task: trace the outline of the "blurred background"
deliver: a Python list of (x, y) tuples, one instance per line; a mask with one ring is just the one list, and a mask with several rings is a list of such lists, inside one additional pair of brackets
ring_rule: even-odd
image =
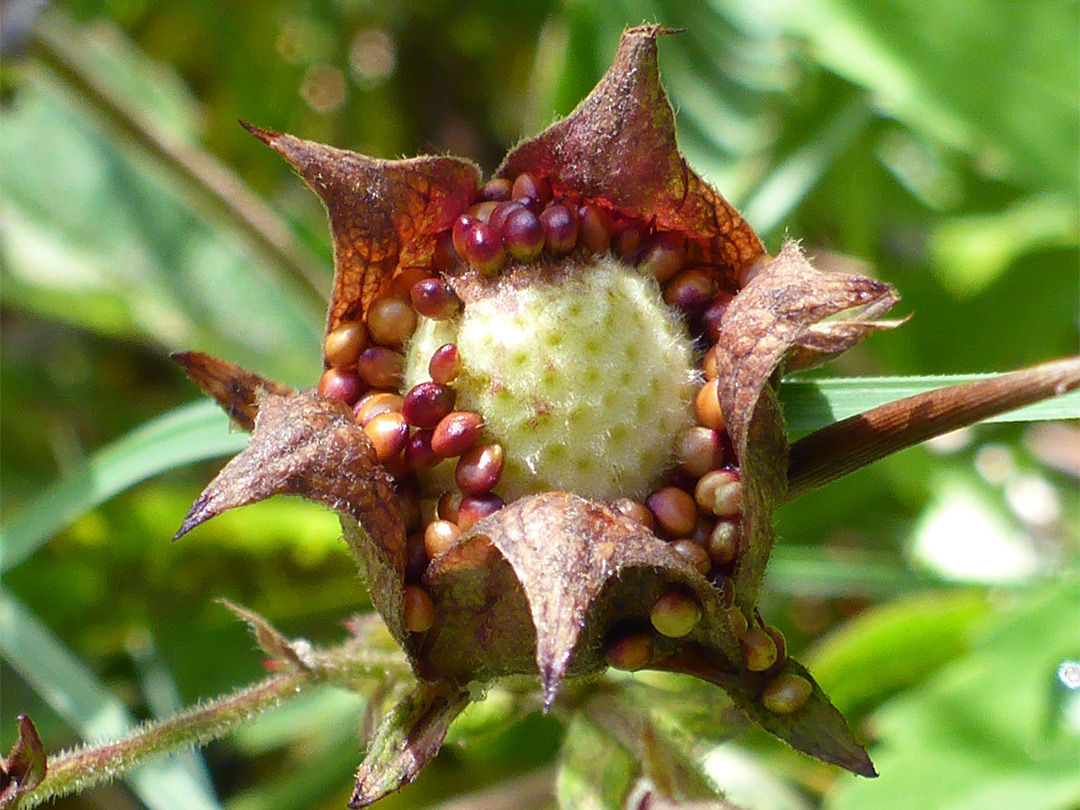
[[(297, 386), (315, 384), (332, 262), (322, 206), (278, 156), (247, 134), (236, 119), (384, 158), (446, 152), (470, 157), (490, 173), (508, 147), (570, 111), (607, 68), (623, 27), (651, 20), (687, 31), (660, 41), (661, 75), (677, 112), (681, 146), (690, 163), (743, 212), (774, 253), (786, 238), (799, 238), (821, 266), (866, 271), (897, 286), (909, 324), (871, 339), (823, 372), (829, 376), (1001, 371), (1077, 352), (1080, 138), (1080, 10), (1075, 2), (872, 0), (429, 1), (311, 0), (83, 0), (51, 4), (6, 0), (0, 6), (0, 437), (0, 505), (3, 509), (0, 744), (5, 752), (15, 739), (15, 713), (31, 714), (51, 751), (257, 680), (265, 673), (246, 631), (212, 600), (221, 595), (257, 610), (287, 633), (329, 643), (342, 637), (341, 619), (368, 606), (334, 516), (312, 505), (280, 499), (227, 514), (173, 545), (169, 540), (198, 492), (242, 441), (167, 359), (172, 350), (203, 350)], [(871, 746), (881, 779), (851, 779), (753, 733), (737, 735), (716, 716), (692, 723), (673, 700), (671, 721), (685, 729), (706, 772), (746, 809), (950, 808), (1080, 807), (1080, 701), (1066, 664), (1080, 659), (1077, 519), (1080, 436), (1075, 422), (983, 425), (903, 453), (784, 508), (763, 609)], [(56, 803), (59, 808), (220, 807), (236, 810), (344, 807), (358, 755), (362, 696), (320, 692), (148, 777)], [(559, 720), (532, 716), (518, 722), (492, 702), (483, 720), (462, 726), (434, 765), (384, 808), (429, 807), (510, 778), (540, 804), (555, 773), (561, 800), (617, 807), (621, 793), (588, 788), (599, 735), (563, 746)]]

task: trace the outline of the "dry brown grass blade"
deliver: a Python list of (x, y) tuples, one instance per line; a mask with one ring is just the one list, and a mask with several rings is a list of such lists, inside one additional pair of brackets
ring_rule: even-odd
[(806, 436), (790, 445), (787, 498), (788, 502), (898, 451), (932, 438), (1002, 413), (1080, 388), (1080, 356), (1042, 364), (989, 379), (943, 388), (895, 401), (841, 421)]

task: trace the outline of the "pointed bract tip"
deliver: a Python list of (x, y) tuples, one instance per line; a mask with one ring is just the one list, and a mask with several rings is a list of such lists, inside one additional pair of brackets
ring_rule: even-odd
[(271, 141), (281, 133), (262, 128), (238, 118), (238, 123), (246, 130), (265, 144), (270, 145)]
[(173, 538), (173, 542), (177, 541), (193, 529), (217, 514), (210, 512), (208, 505), (208, 499), (204, 492), (194, 503)]

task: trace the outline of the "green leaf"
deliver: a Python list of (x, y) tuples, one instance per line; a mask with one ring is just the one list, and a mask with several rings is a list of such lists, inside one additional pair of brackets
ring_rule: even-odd
[[(786, 379), (781, 387), (780, 396), (788, 429), (795, 433), (816, 430), (838, 421), (892, 401), (944, 387), (993, 378), (996, 374), (959, 374), (935, 376), (862, 377), (806, 380), (802, 379)], [(1080, 418), (1080, 389), (1061, 396), (990, 418), (986, 422), (1018, 422)]]
[(873, 782), (841, 779), (835, 792), (825, 803), (826, 810), (853, 810), (871, 807), (880, 810), (1014, 810), (1068, 810), (1080, 803), (1080, 773), (1076, 766), (1077, 737), (1060, 712), (1058, 670), (1063, 661), (1075, 660), (1080, 652), (1076, 631), (1076, 578), (1072, 577), (1047, 587), (1018, 594), (1015, 605), (996, 616), (995, 627), (970, 652), (953, 661), (920, 686), (893, 699), (871, 717), (879, 742), (873, 752), (882, 776)]
[[(120, 737), (133, 728), (135, 722), (124, 705), (95, 678), (31, 611), (4, 590), (0, 590), (0, 655), (8, 663), (48, 701), (49, 705), (69, 723), (87, 740)], [(132, 772), (128, 778), (134, 791), (146, 805), (154, 810), (221, 810), (221, 805), (203, 786), (199, 776), (183, 769), (176, 761), (165, 760), (144, 765)]]
[(932, 592), (898, 600), (862, 613), (829, 636), (808, 655), (808, 666), (844, 714), (865, 711), (893, 694), (916, 685), (947, 663), (968, 650), (975, 631), (992, 608), (983, 590)]
[(213, 402), (205, 401), (183, 406), (155, 419), (95, 453), (84, 468), (56, 482), (0, 529), (0, 570), (7, 570), (24, 560), (55, 534), (86, 512), (120, 492), (154, 475), (192, 462), (235, 453), (246, 444), (247, 434), (230, 432), (227, 418)]
[(556, 784), (556, 794), (559, 806), (564, 810), (621, 810), (638, 775), (639, 767), (633, 755), (584, 713), (578, 713), (568, 726), (560, 755)]

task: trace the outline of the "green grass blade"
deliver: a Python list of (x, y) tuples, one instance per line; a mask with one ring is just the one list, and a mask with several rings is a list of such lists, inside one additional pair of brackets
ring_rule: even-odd
[[(0, 590), (0, 654), (85, 740), (112, 739), (123, 736), (134, 726), (134, 721), (123, 704), (94, 677), (36, 616), (6, 591)], [(131, 773), (129, 783), (141, 800), (153, 810), (221, 810), (221, 805), (203, 786), (199, 779), (172, 760), (167, 759), (145, 764)]]
[(0, 571), (9, 569), (28, 557), (55, 534), (86, 512), (131, 486), (160, 473), (193, 462), (235, 453), (246, 444), (247, 434), (230, 432), (227, 416), (212, 402), (202, 401), (178, 408), (149, 422), (95, 453), (85, 467), (55, 482), (13, 519), (0, 528)]
[[(894, 377), (862, 377), (810, 380), (788, 379), (781, 387), (780, 396), (789, 430), (796, 433), (812, 431), (886, 403), (943, 387), (993, 378), (996, 374), (969, 374), (961, 375)], [(1080, 389), (1064, 395), (990, 418), (987, 422), (1016, 422), (1080, 418)]]

